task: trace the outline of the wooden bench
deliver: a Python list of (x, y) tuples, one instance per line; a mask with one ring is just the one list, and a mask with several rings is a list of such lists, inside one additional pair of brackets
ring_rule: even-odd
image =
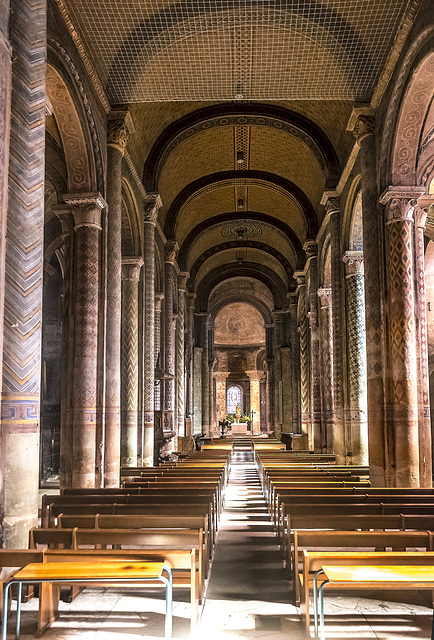
[[(313, 575), (321, 566), (322, 559), (335, 557), (338, 563), (342, 557), (343, 563), (347, 562), (347, 557), (364, 558), (379, 558), (381, 553), (395, 553), (397, 559), (409, 551), (414, 552), (418, 549), (427, 552), (434, 552), (434, 534), (430, 532), (382, 531), (355, 532), (345, 531), (324, 531), (322, 538), (319, 531), (296, 531), (294, 538), (294, 551), (293, 574), (297, 606), (300, 606), (300, 612), (308, 636), (310, 623), (309, 618), (309, 595), (313, 587)], [(299, 565), (301, 558), (301, 570)], [(302, 554), (300, 559), (300, 550)]]
[(166, 598), (165, 637), (172, 637), (172, 583), (171, 570), (164, 562), (112, 561), (108, 562), (92, 561), (89, 557), (86, 562), (70, 561), (60, 563), (56, 562), (31, 563), (16, 572), (8, 581), (5, 586), (2, 631), (2, 640), (6, 640), (7, 634), (8, 600), (10, 588), (16, 583), (18, 587), (16, 636), (19, 638), (21, 610), (21, 593), (23, 584), (40, 585), (40, 608), (42, 620), (46, 621), (45, 629), (58, 614), (56, 606), (56, 596), (51, 596), (59, 589), (53, 589), (53, 584), (114, 584), (132, 584), (136, 587), (144, 582), (161, 582), (166, 588)]
[[(422, 566), (418, 564), (393, 565), (389, 564), (368, 566), (364, 565), (356, 565), (344, 566), (324, 564), (321, 571), (324, 575), (325, 579), (319, 587), (316, 599), (319, 609), (320, 627), (319, 640), (325, 640), (324, 609), (324, 589), (328, 586), (338, 587), (340, 589), (394, 589), (417, 590), (434, 588), (434, 561), (430, 558), (430, 566)], [(315, 608), (315, 620), (318, 621), (318, 612)], [(431, 638), (434, 638), (434, 624)]]

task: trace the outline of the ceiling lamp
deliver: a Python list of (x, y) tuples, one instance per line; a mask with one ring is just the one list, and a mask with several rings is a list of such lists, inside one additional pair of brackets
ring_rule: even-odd
[(237, 202), (237, 205), (239, 209), (243, 209), (244, 207), (244, 200), (243, 198), (239, 198)]
[(243, 151), (237, 151), (237, 163), (239, 164), (243, 164), (244, 162), (244, 155)]

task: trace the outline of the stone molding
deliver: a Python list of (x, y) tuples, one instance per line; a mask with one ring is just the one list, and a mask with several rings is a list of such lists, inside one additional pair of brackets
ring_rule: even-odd
[(346, 278), (356, 275), (364, 275), (364, 259), (362, 251), (349, 251), (344, 254), (342, 259), (345, 264)]
[(418, 228), (425, 230), (427, 218), (430, 212), (431, 207), (434, 205), (434, 194), (426, 194), (418, 198), (416, 207), (415, 208), (415, 223)]

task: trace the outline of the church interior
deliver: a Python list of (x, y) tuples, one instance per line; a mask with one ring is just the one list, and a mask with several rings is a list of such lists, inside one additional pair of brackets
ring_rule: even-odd
[[(20, 617), (19, 601), (23, 600), (23, 638), (46, 630), (47, 638), (154, 636), (235, 638), (430, 638), (434, 573), (433, 433), (434, 411), (434, 0), (107, 0), (0, 0), (0, 555), (3, 621), (8, 619), (8, 592), (14, 594), (9, 620)], [(100, 562), (112, 567), (134, 560), (148, 563), (149, 576), (160, 561), (173, 577), (175, 607), (172, 621), (168, 579), (156, 574), (145, 603), (155, 610), (149, 619), (92, 628), (53, 625), (59, 604), (56, 574)], [(377, 604), (359, 616), (362, 595), (326, 595), (364, 582), (356, 571), (371, 564), (379, 571), (375, 595), (385, 619), (362, 626)], [(97, 610), (101, 591), (70, 586), (59, 620), (84, 606)], [(143, 605), (136, 593), (115, 601), (126, 610)], [(187, 583), (179, 572), (188, 545), (190, 555)], [(325, 573), (325, 587), (313, 584), (313, 566)], [(39, 598), (34, 597), (29, 575), (39, 576)], [(348, 565), (355, 572), (352, 578), (332, 573)], [(56, 567), (58, 571), (40, 577), (40, 566)], [(343, 601), (348, 609), (336, 623)], [(381, 595), (386, 584), (395, 595)], [(188, 594), (178, 599), (179, 584)]]

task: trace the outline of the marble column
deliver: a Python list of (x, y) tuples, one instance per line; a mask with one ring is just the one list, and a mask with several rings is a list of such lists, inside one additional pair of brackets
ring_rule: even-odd
[(178, 312), (176, 324), (176, 379), (177, 401), (177, 436), (185, 436), (185, 398), (186, 392), (185, 377), (185, 359), (184, 355), (185, 345), (185, 306), (186, 286), (189, 276), (189, 272), (180, 272), (177, 279), (178, 287)]
[(364, 263), (362, 251), (345, 252), (343, 259), (346, 271), (347, 313), (348, 375), (348, 421), (350, 429), (350, 441), (348, 445), (349, 449), (347, 453), (349, 463), (356, 465), (368, 465), (369, 461), (368, 450), (367, 392), (366, 377), (366, 354), (364, 276)]
[(333, 192), (324, 194), (325, 209), (329, 217), (331, 261), (331, 285), (332, 293), (331, 304), (333, 368), (333, 416), (334, 448), (338, 459), (344, 464), (346, 460), (347, 447), (346, 445), (344, 408), (345, 404), (344, 387), (344, 346), (345, 334), (343, 322), (343, 295), (344, 285), (342, 263), (342, 253), (341, 242), (342, 238), (341, 215), (338, 196)]
[(288, 302), (290, 318), (290, 332), (291, 354), (291, 366), (292, 378), (291, 382), (292, 402), (292, 433), (301, 433), (300, 414), (300, 343), (297, 322), (297, 295), (295, 291), (288, 295)]
[[(46, 2), (42, 0), (33, 1), (15, 0), (9, 26), (10, 43), (6, 42), (8, 8), (6, 3), (2, 4), (4, 16), (0, 17), (2, 31), (0, 47), (2, 67), (0, 74), (0, 146), (6, 154), (0, 158), (0, 202), (1, 206), (0, 273), (0, 310), (5, 313), (2, 327), (2, 388), (0, 455), (0, 490), (1, 542), (3, 547), (28, 547), (28, 529), (37, 523), (38, 496), (41, 339), (42, 285), (43, 269), (45, 102), (46, 46)], [(6, 204), (6, 183), (9, 166), (8, 199)], [(13, 53), (13, 66), (11, 75), (11, 49)], [(7, 148), (9, 141), (9, 159)]]
[(100, 280), (100, 250), (102, 219), (102, 210), (106, 207), (106, 203), (99, 194), (78, 194), (64, 196), (64, 201), (69, 205), (74, 219), (75, 251), (75, 272), (73, 280), (73, 296), (75, 305), (74, 328), (73, 384), (74, 390), (72, 404), (72, 487), (95, 487), (95, 471), (97, 450), (96, 445), (96, 422), (98, 383), (98, 343)]
[(393, 443), (388, 437), (385, 411), (384, 320), (382, 311), (384, 286), (382, 270), (383, 258), (383, 231), (378, 203), (376, 160), (376, 149), (374, 131), (374, 119), (361, 114), (349, 128), (353, 128), (353, 132), (360, 147), (360, 155), (362, 186), (362, 207), (365, 284), (365, 308), (367, 371), (367, 388), (370, 480), (373, 486), (384, 486), (393, 484), (392, 461), (388, 459), (389, 452), (393, 450)]
[(155, 293), (155, 229), (159, 210), (162, 205), (160, 196), (155, 193), (147, 195), (144, 204), (144, 252), (143, 279), (144, 283), (143, 304), (143, 399), (144, 431), (142, 439), (143, 445), (143, 466), (153, 466), (154, 462), (154, 394), (155, 368), (154, 351)]
[[(308, 329), (308, 319), (306, 305), (306, 291), (305, 278), (304, 274), (298, 272), (294, 274), (297, 281), (297, 288), (296, 292), (297, 296), (299, 336), (300, 350), (300, 394), (301, 426), (301, 432), (309, 436), (310, 418), (310, 367)], [(312, 448), (310, 440), (308, 449)]]
[(311, 419), (311, 430), (309, 440), (314, 449), (320, 451), (322, 446), (321, 439), (321, 395), (320, 372), (319, 329), (318, 316), (319, 309), (317, 292), (319, 287), (318, 258), (318, 247), (316, 242), (311, 240), (306, 242), (303, 248), (306, 254), (308, 282), (309, 314), (310, 336), (310, 397)]
[(141, 268), (143, 264), (142, 257), (133, 256), (122, 258), (122, 310), (121, 369), (122, 373), (121, 382), (121, 444), (120, 453), (122, 466), (137, 466), (138, 460), (138, 393), (139, 377), (138, 340), (139, 306), (139, 283)]
[(419, 462), (420, 487), (432, 487), (432, 458), (429, 454), (432, 448), (431, 417), (429, 397), (429, 380), (427, 330), (427, 308), (425, 278), (425, 262), (424, 258), (425, 252), (424, 236), (426, 219), (430, 209), (434, 204), (434, 195), (419, 196), (415, 210), (415, 243), (416, 247), (415, 254), (415, 292), (416, 296), (415, 305), (417, 311), (415, 315), (416, 321), (417, 353), (418, 383)]
[(252, 371), (246, 371), (247, 376), (249, 377), (250, 383), (250, 413), (252, 417), (252, 431), (253, 435), (258, 435), (260, 432), (260, 380), (263, 372), (254, 370)]
[(321, 430), (321, 439), (322, 451), (329, 453), (335, 452), (338, 464), (345, 464), (345, 456), (342, 461), (342, 454), (337, 453), (340, 443), (336, 441), (336, 435), (334, 431), (334, 399), (333, 376), (333, 338), (332, 315), (331, 305), (332, 303), (332, 292), (331, 288), (321, 288), (317, 291), (320, 302), (319, 322), (321, 365), (321, 395), (322, 407)]
[(387, 353), (388, 373), (387, 402), (392, 418), (390, 425), (395, 457), (395, 470), (394, 487), (419, 487), (418, 399), (417, 379), (415, 309), (415, 268), (413, 251), (414, 227), (414, 210), (419, 193), (407, 188), (391, 187), (382, 195), (380, 200), (385, 206), (385, 219), (386, 271), (388, 298), (388, 330)]
[(104, 486), (111, 487), (119, 486), (120, 478), (120, 439), (121, 365), (121, 267), (122, 215), (121, 211), (122, 179), (122, 160), (130, 133), (134, 132), (131, 117), (128, 111), (114, 111), (108, 116), (107, 131), (107, 189), (106, 196), (108, 208), (106, 233), (107, 251), (106, 272), (107, 276), (106, 287), (106, 343), (105, 366), (105, 414), (104, 437)]

